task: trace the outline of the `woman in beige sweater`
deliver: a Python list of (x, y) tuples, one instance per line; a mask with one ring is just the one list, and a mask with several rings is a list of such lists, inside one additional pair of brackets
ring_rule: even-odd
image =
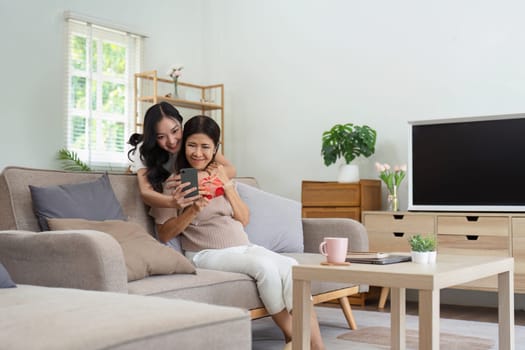
[[(291, 348), (292, 322), (292, 286), (291, 267), (297, 263), (295, 260), (250, 243), (244, 229), (249, 220), (249, 209), (239, 196), (235, 185), (227, 176), (223, 166), (218, 166), (210, 175), (199, 180), (199, 198), (194, 201), (192, 205), (180, 210), (169, 208), (153, 208), (151, 213), (157, 224), (158, 237), (163, 243), (181, 234), (181, 242), (187, 256), (198, 267), (246, 274), (255, 279), (261, 299), (273, 319), (283, 332), (286, 344), (285, 349)], [(181, 150), (176, 161), (176, 169), (191, 168), (203, 170), (214, 160), (220, 137), (220, 128), (214, 120), (205, 116), (196, 116), (187, 121), (184, 127)], [(315, 312), (312, 312), (312, 330), (311, 345), (312, 349), (325, 349), (321, 336)]]

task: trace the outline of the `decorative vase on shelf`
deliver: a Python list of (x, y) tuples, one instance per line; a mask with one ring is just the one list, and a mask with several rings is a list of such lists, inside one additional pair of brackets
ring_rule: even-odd
[(397, 193), (397, 186), (395, 185), (393, 185), (393, 189), (392, 193), (389, 193), (388, 200), (388, 210), (391, 211), (399, 211), (399, 203)]
[(178, 79), (176, 78), (174, 79), (173, 80), (174, 86), (173, 86), (174, 88), (172, 96), (172, 98), (177, 99), (179, 98), (178, 89)]

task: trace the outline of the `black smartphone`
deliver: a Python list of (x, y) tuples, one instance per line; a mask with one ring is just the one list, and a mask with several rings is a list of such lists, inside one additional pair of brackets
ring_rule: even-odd
[(185, 190), (190, 188), (195, 186), (196, 190), (186, 195), (185, 194), (185, 198), (192, 197), (198, 195), (198, 178), (197, 169), (193, 168), (184, 168), (180, 170), (181, 179), (181, 183), (191, 182), (190, 183), (190, 185), (182, 189)]

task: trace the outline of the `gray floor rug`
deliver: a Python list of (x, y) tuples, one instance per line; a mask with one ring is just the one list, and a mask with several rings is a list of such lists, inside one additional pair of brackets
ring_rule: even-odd
[[(357, 349), (362, 350), (379, 350), (390, 349), (389, 336), (390, 314), (386, 312), (364, 311), (354, 308), (353, 312), (359, 329), (355, 331), (349, 330), (341, 310), (333, 307), (316, 307), (322, 334), (327, 350)], [(498, 349), (498, 325), (493, 323), (447, 319), (441, 318), (440, 323), (440, 341), (453, 337), (454, 341), (452, 345), (441, 345), (441, 349), (454, 349), (487, 350)], [(284, 344), (283, 337), (280, 331), (270, 318), (263, 318), (252, 322), (252, 350), (282, 350)], [(406, 321), (407, 337), (407, 349), (414, 349), (418, 347), (409, 343), (411, 336), (418, 330), (418, 316), (407, 315)], [(515, 326), (515, 350), (525, 350), (525, 326)], [(370, 328), (382, 328), (387, 331), (375, 330), (382, 333), (375, 333), (367, 340), (363, 341), (360, 335)], [(470, 343), (468, 341), (477, 341), (481, 345)], [(353, 332), (358, 335), (352, 337)]]

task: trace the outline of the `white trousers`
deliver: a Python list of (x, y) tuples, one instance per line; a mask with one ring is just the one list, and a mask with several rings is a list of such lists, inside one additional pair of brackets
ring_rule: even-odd
[(297, 261), (292, 258), (284, 256), (257, 245), (247, 245), (220, 249), (207, 249), (196, 253), (192, 252), (187, 252), (187, 257), (191, 259), (196, 267), (231, 272), (243, 273), (248, 275), (255, 279), (259, 294), (262, 301), (269, 314), (273, 315), (281, 311), (286, 308), (290, 312), (292, 308), (292, 266), (297, 265)]

